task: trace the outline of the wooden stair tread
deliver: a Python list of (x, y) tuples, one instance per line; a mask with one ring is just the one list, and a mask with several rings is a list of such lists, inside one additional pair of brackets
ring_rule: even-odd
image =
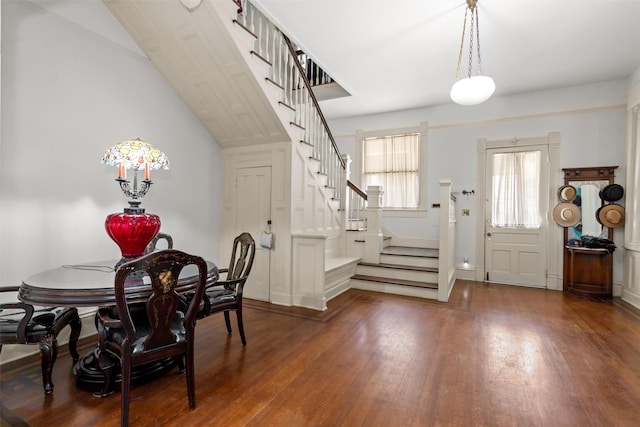
[(434, 283), (422, 282), (408, 280), (387, 278), (374, 276), (362, 275), (354, 275), (350, 279), (369, 281), (373, 282), (390, 284), (417, 287), (431, 289), (438, 289), (438, 284)]
[(401, 270), (406, 270), (417, 271), (438, 273), (438, 268), (430, 267), (426, 267), (405, 265), (391, 264), (381, 263), (379, 264), (363, 262), (359, 262), (358, 265), (375, 267), (396, 269)]
[(397, 246), (390, 246), (383, 249), (381, 253), (383, 255), (410, 256), (414, 257), (433, 258), (439, 258), (439, 253), (438, 249)]
[[(355, 239), (354, 242), (358, 242), (363, 243), (366, 241), (363, 239)], [(389, 236), (383, 236), (383, 241), (391, 239), (391, 237)], [(366, 231), (366, 228), (359, 230), (353, 230), (356, 231)], [(348, 229), (347, 231), (349, 231)]]

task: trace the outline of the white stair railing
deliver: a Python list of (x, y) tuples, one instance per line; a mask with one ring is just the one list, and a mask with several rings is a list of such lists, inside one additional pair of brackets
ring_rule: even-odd
[(367, 199), (368, 197), (366, 193), (350, 181), (347, 180), (346, 204), (347, 218), (347, 230), (362, 230), (367, 228)]
[[(300, 142), (312, 146), (311, 158), (320, 162), (318, 174), (326, 176), (326, 189), (333, 191), (333, 199), (339, 200), (342, 187), (346, 185), (344, 177), (345, 165), (330, 130), (312, 90), (304, 69), (300, 63), (295, 48), (287, 37), (263, 14), (249, 1), (236, 1), (240, 6), (237, 19), (239, 23), (256, 36), (253, 53), (270, 65), (268, 80), (282, 88), (283, 93), (281, 104), (290, 109), (294, 112), (291, 124), (303, 130), (303, 136)], [(340, 208), (344, 209), (345, 201), (341, 201)]]

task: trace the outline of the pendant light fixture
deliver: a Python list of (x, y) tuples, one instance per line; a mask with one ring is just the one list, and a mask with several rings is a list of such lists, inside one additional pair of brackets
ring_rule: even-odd
[[(480, 45), (478, 15), (478, 0), (466, 0), (467, 4), (463, 26), (456, 76), (456, 81), (453, 85), (450, 92), (451, 99), (456, 103), (462, 105), (474, 105), (479, 104), (487, 100), (495, 92), (495, 83), (491, 77), (482, 75), (480, 49)], [(470, 18), (468, 42), (469, 48), (468, 67), (468, 71), (466, 76), (459, 78), (467, 29), (467, 18), (470, 13)], [(477, 56), (476, 63), (476, 69), (477, 75), (472, 76), (474, 65), (474, 36)]]

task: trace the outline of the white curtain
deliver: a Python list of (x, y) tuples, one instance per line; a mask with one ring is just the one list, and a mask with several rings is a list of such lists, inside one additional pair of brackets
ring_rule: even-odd
[(418, 208), (419, 188), (419, 134), (412, 134), (364, 139), (364, 164), (365, 186), (374, 185), (382, 186), (383, 191), (382, 206), (390, 208)]
[(522, 228), (539, 228), (541, 221), (541, 216), (539, 206), (540, 167), (541, 151), (529, 151), (527, 152), (510, 152), (493, 154), (492, 195), (492, 226), (497, 227)]

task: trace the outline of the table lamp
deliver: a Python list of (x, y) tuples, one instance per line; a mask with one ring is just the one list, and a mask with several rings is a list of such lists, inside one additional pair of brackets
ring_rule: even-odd
[[(108, 215), (105, 221), (105, 228), (108, 234), (118, 245), (123, 256), (114, 268), (116, 269), (123, 263), (136, 258), (142, 256), (147, 245), (159, 231), (161, 223), (158, 215), (146, 213), (144, 208), (140, 207), (141, 199), (148, 191), (152, 183), (151, 170), (169, 169), (169, 161), (164, 153), (149, 143), (138, 139), (131, 139), (117, 144), (107, 150), (102, 159), (101, 163), (118, 168), (118, 175), (116, 179), (125, 195), (130, 198), (128, 207), (122, 212)], [(133, 170), (133, 184), (127, 177), (127, 170)], [(144, 171), (144, 179), (138, 182), (138, 171)]]

